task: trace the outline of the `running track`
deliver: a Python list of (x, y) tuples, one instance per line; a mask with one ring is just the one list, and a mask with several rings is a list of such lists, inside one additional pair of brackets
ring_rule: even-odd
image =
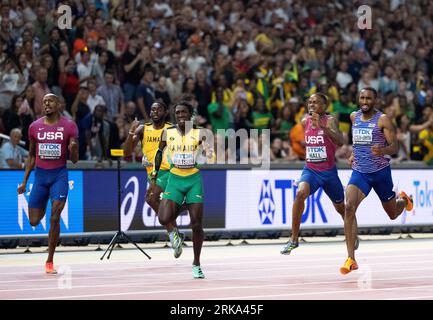
[(344, 241), (312, 242), (304, 243), (289, 256), (280, 256), (281, 240), (268, 243), (228, 246), (206, 243), (202, 251), (202, 265), (206, 280), (193, 280), (191, 272), (192, 248), (190, 242), (179, 259), (173, 259), (171, 248), (142, 248), (153, 258), (149, 260), (136, 249), (115, 250), (109, 260), (100, 261), (103, 251), (68, 251), (60, 246), (55, 256), (57, 268), (64, 274), (44, 275), (42, 267), (46, 258), (46, 252), (26, 254), (0, 250), (0, 299), (120, 299), (171, 300), (186, 299), (251, 300), (336, 299), (422, 299), (433, 300), (433, 238), (421, 239), (393, 240), (362, 240), (357, 255), (357, 259), (360, 269), (345, 276), (340, 275), (338, 270), (346, 257)]

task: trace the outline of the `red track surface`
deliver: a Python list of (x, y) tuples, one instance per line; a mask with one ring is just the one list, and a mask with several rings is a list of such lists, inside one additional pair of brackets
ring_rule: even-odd
[(63, 274), (47, 275), (43, 273), (43, 265), (46, 253), (30, 254), (0, 253), (0, 299), (144, 299), (148, 300), (193, 299), (251, 299), (255, 300), (276, 299), (424, 299), (433, 300), (433, 239), (428, 239), (363, 241), (356, 256), (360, 269), (345, 276), (339, 274), (339, 268), (346, 259), (344, 242), (311, 243), (303, 244), (289, 256), (279, 255), (280, 245), (207, 246), (203, 247), (202, 266), (206, 276), (205, 280), (193, 280), (191, 271), (192, 247), (185, 248), (183, 256), (176, 261), (172, 256), (171, 249), (145, 249), (153, 258), (149, 261), (136, 250), (116, 250), (109, 261), (99, 261), (102, 252), (58, 252), (55, 257), (57, 266)]

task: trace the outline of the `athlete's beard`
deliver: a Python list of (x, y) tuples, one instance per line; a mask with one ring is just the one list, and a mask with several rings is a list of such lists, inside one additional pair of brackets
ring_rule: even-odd
[(370, 112), (372, 109), (372, 107), (368, 108), (370, 109), (364, 110), (361, 108), (361, 112), (364, 114), (366, 114), (370, 113)]
[(54, 111), (49, 111), (51, 112), (46, 112), (45, 115), (46, 117), (51, 119), (51, 117), (52, 119), (55, 113)]
[(161, 119), (153, 120), (153, 122), (156, 126), (160, 126), (161, 125), (165, 122), (165, 118), (159, 118)]

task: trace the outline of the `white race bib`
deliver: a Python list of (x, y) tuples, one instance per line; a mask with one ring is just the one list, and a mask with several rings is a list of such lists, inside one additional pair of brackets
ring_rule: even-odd
[(173, 155), (172, 161), (173, 165), (178, 168), (184, 168), (182, 169), (192, 168), (195, 166), (195, 162), (194, 155), (190, 153), (183, 154), (179, 153), (177, 153)]
[(355, 128), (352, 130), (353, 140), (353, 144), (364, 145), (372, 144), (373, 138), (373, 129), (371, 128)]
[(40, 159), (49, 160), (56, 160), (61, 158), (61, 144), (55, 143), (39, 143), (38, 146), (38, 154)]
[(327, 155), (326, 146), (307, 146), (306, 149), (306, 161), (309, 162), (323, 162), (327, 161)]

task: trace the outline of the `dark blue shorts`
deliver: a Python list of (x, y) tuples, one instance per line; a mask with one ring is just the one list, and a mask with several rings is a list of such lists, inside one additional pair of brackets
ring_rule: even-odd
[(310, 195), (315, 193), (321, 186), (324, 191), (328, 196), (333, 203), (340, 203), (344, 201), (344, 189), (342, 184), (339, 178), (338, 173), (336, 167), (332, 169), (325, 171), (318, 171), (314, 170), (304, 167), (299, 182), (305, 182), (309, 183), (310, 187)]
[(36, 208), (40, 209), (46, 207), (48, 199), (54, 200), (65, 201), (67, 197), (69, 188), (68, 187), (68, 170), (64, 167), (53, 169), (42, 169), (35, 167), (35, 177), (33, 187), (32, 187), (29, 199), (29, 208)]
[(395, 193), (393, 190), (393, 183), (391, 174), (391, 170), (390, 165), (380, 170), (372, 173), (362, 173), (358, 171), (353, 170), (348, 185), (352, 184), (359, 188), (366, 196), (371, 192), (372, 187), (382, 202), (387, 202), (395, 197)]

